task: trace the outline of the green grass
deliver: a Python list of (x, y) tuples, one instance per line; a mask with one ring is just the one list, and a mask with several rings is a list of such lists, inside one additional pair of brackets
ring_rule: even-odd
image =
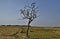
[[(39, 27), (41, 28), (34, 27), (30, 27), (29, 34), (29, 39), (60, 39), (60, 28), (43, 28)], [(12, 39), (12, 37), (15, 37), (14, 39), (16, 38), (17, 39), (21, 39), (26, 38), (26, 29), (28, 28), (24, 27), (14, 27), (10, 26), (12, 27), (8, 27), (4, 26), (6, 27), (2, 26), (4, 27), (0, 27), (0, 39), (1, 39), (1, 36), (5, 39), (4, 37), (11, 37), (11, 38)]]

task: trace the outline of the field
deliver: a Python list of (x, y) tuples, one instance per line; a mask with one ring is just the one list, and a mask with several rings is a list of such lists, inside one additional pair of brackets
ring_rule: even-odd
[[(60, 39), (60, 28), (58, 27), (59, 28), (54, 27), (56, 28), (52, 27), (30, 27), (29, 34), (29, 39)], [(16, 27), (12, 26), (0, 26), (0, 39), (25, 39), (26, 37), (26, 31), (27, 27), (23, 27), (15, 26)]]

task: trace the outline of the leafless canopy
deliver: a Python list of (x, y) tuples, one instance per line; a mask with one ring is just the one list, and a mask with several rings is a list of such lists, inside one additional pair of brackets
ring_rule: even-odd
[(32, 3), (30, 7), (29, 6), (23, 7), (25, 8), (20, 10), (22, 15), (23, 15), (23, 19), (28, 19), (31, 23), (33, 20), (34, 19), (38, 16), (36, 16), (37, 11), (36, 13), (37, 6), (36, 8), (35, 4), (37, 3)]

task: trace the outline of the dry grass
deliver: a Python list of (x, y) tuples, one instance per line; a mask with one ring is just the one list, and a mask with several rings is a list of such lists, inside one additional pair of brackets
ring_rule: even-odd
[[(60, 39), (60, 28), (40, 28), (34, 27), (30, 27), (29, 34), (29, 38), (32, 39)], [(1, 26), (3, 27), (0, 27), (0, 39), (22, 39), (26, 38), (26, 27), (16, 27), (10, 26), (12, 27), (8, 26), (10, 27), (5, 26)]]

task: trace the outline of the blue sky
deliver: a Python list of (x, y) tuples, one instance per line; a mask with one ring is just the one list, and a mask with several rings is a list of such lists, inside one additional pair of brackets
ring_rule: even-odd
[(27, 25), (27, 20), (19, 20), (17, 19), (22, 19), (21, 15), (19, 10), (25, 6), (25, 5), (29, 5), (34, 1), (36, 2), (36, 4), (39, 8), (37, 9), (39, 9), (39, 13), (36, 14), (41, 15), (35, 19), (34, 20), (31, 24), (31, 25), (35, 26), (33, 25), (38, 26), (44, 26), (45, 28), (45, 26), (49, 27), (53, 27), (53, 26), (57, 27), (60, 26), (60, 0), (33, 0), (33, 1), (31, 0), (0, 0), (0, 25), (11, 25), (9, 24), (13, 25), (13, 24), (17, 25), (15, 24), (19, 25), (17, 24), (23, 25)]

